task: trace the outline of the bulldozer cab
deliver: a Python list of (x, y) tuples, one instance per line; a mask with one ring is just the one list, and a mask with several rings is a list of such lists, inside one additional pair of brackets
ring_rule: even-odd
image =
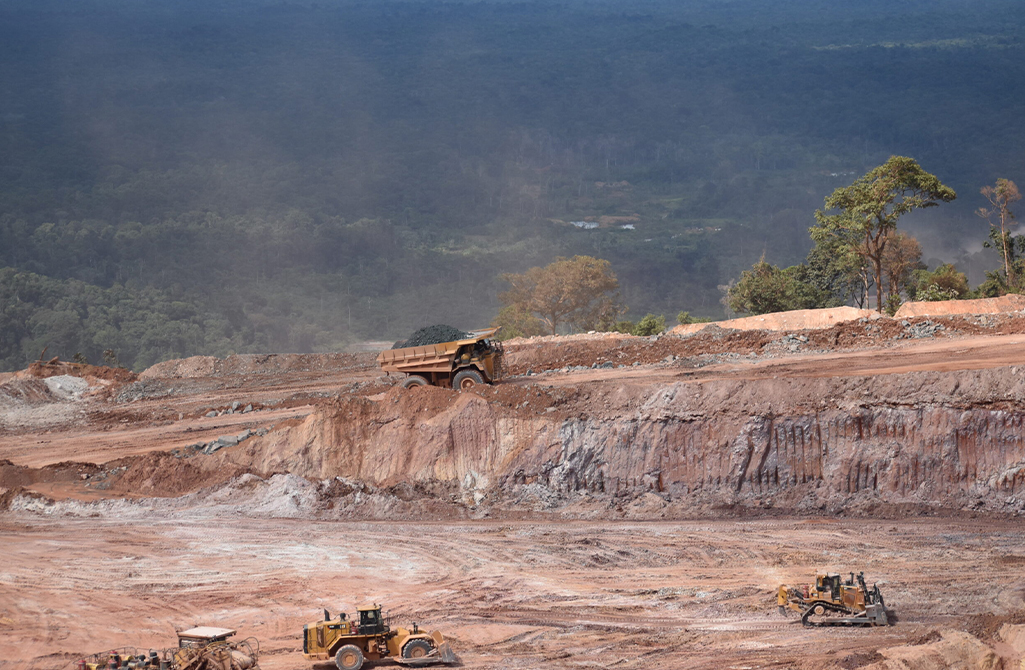
[(841, 591), (841, 583), (842, 577), (838, 574), (818, 575), (816, 590), (822, 593), (829, 593), (834, 600), (838, 598)]
[(381, 612), (381, 607), (376, 605), (358, 608), (359, 621), (358, 628), (359, 635), (377, 635), (387, 632), (388, 628), (384, 623)]

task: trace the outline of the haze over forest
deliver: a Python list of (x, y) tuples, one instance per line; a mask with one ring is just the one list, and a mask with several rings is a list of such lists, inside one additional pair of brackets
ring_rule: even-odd
[(105, 349), (136, 370), (167, 358), (199, 354), (338, 350), (355, 341), (397, 339), (424, 325), (441, 322), (464, 328), (485, 326), (499, 310), (500, 276), (580, 253), (610, 260), (633, 318), (649, 312), (723, 317), (720, 289), (760, 257), (780, 266), (802, 261), (811, 244), (807, 231), (825, 196), (896, 154), (912, 157), (959, 193), (956, 202), (909, 217), (907, 229), (922, 240), (930, 266), (953, 261), (976, 285), (997, 260), (980, 252), (988, 227), (973, 211), (984, 204), (978, 189), (1002, 177), (1025, 183), (1025, 19), (1020, 0), (795, 0), (448, 2), (429, 0), (354, 2), (333, 1), (7, 0), (0, 11), (0, 370), (20, 368), (41, 353), (101, 361)]

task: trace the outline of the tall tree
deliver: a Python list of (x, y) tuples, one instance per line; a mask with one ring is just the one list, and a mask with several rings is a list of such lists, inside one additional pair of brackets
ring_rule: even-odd
[[(860, 240), (854, 251), (864, 258), (874, 273), (878, 311), (883, 311), (883, 256), (891, 233), (895, 231), (900, 217), (916, 209), (930, 207), (956, 199), (954, 190), (942, 184), (937, 177), (923, 170), (913, 158), (893, 156), (886, 163), (874, 169), (847, 187), (838, 188), (825, 199), (825, 211), (817, 210), (815, 214), (817, 224), (811, 228), (812, 238), (817, 244), (835, 236), (845, 240), (854, 235)], [(839, 210), (834, 214), (826, 214), (831, 210)]]
[[(984, 207), (977, 210), (977, 214), (989, 222), (992, 232), (990, 236), (993, 241), (993, 245), (999, 249), (1003, 257), (1006, 283), (1010, 288), (1017, 288), (1017, 279), (1012, 260), (1010, 233), (1010, 228), (1016, 224), (1015, 217), (1010, 208), (1010, 204), (1021, 199), (1021, 195), (1015, 183), (1010, 180), (1001, 178), (996, 181), (995, 186), (984, 186), (980, 192), (992, 204), (992, 209)], [(999, 238), (995, 235), (998, 222), (999, 226)]]
[(536, 314), (554, 336), (560, 325), (568, 323), (578, 329), (591, 329), (604, 322), (614, 322), (621, 310), (616, 292), (619, 285), (608, 261), (587, 256), (576, 256), (570, 259), (560, 257), (546, 267), (535, 267), (522, 274), (505, 274), (500, 277), (511, 284), (510, 290), (498, 296), (504, 305), (515, 307), (520, 314)]

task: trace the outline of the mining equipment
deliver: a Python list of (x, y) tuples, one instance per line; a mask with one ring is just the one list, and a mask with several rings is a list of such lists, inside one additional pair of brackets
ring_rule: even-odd
[(359, 670), (365, 662), (389, 658), (403, 665), (421, 666), (439, 663), (452, 663), (456, 661), (456, 657), (440, 632), (425, 633), (414, 623), (412, 629), (400, 627), (393, 629), (385, 623), (381, 606), (375, 604), (358, 608), (358, 620), (349, 620), (343, 612), (333, 620), (328, 611), (324, 610), (324, 620), (304, 625), (303, 636), (303, 655), (308, 660), (334, 660), (338, 670)]
[(248, 638), (237, 642), (229, 639), (236, 634), (235, 630), (222, 628), (206, 627), (199, 627), (178, 632), (178, 648), (173, 655), (171, 670), (258, 670), (259, 642), (254, 638)]
[(883, 626), (889, 624), (884, 601), (877, 585), (869, 589), (864, 579), (864, 573), (860, 572), (856, 577), (852, 572), (849, 579), (843, 580), (840, 574), (832, 573), (817, 576), (815, 584), (811, 585), (790, 586), (782, 585), (778, 588), (777, 598), (780, 614), (786, 614), (788, 609), (800, 613), (802, 624), (806, 626)]
[(493, 339), (499, 327), (470, 332), (467, 338), (448, 342), (386, 350), (380, 353), (377, 360), (382, 369), (387, 372), (399, 372), (407, 375), (402, 382), (404, 389), (429, 385), (465, 390), (484, 383), (492, 384), (500, 379), (503, 373), (502, 362), (504, 352), (501, 343)]
[(78, 661), (74, 666), (76, 670), (116, 670), (120, 668), (127, 670), (258, 670), (259, 643), (254, 637), (239, 641), (229, 639), (237, 633), (232, 629), (209, 627), (199, 627), (178, 632), (178, 644), (176, 648), (141, 653), (132, 648), (122, 648), (100, 653)]

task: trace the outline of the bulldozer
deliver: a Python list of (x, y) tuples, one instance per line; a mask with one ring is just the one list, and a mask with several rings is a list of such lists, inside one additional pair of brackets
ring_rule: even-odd
[(334, 619), (326, 609), (323, 620), (307, 624), (303, 631), (303, 655), (308, 660), (324, 661), (333, 659), (338, 670), (360, 670), (365, 662), (389, 658), (401, 664), (415, 667), (441, 663), (452, 663), (456, 661), (456, 657), (440, 632), (434, 631), (429, 634), (420, 630), (415, 622), (411, 630), (401, 627), (391, 628), (384, 620), (381, 605), (372, 604), (357, 608), (357, 619), (349, 620), (344, 612)]
[(800, 614), (802, 624), (806, 626), (888, 626), (887, 612), (882, 594), (875, 583), (870, 590), (866, 584), (863, 571), (856, 576), (852, 573), (845, 581), (840, 574), (832, 573), (817, 575), (815, 584), (795, 586), (781, 585), (777, 592), (777, 600), (780, 614), (786, 615), (789, 610)]

